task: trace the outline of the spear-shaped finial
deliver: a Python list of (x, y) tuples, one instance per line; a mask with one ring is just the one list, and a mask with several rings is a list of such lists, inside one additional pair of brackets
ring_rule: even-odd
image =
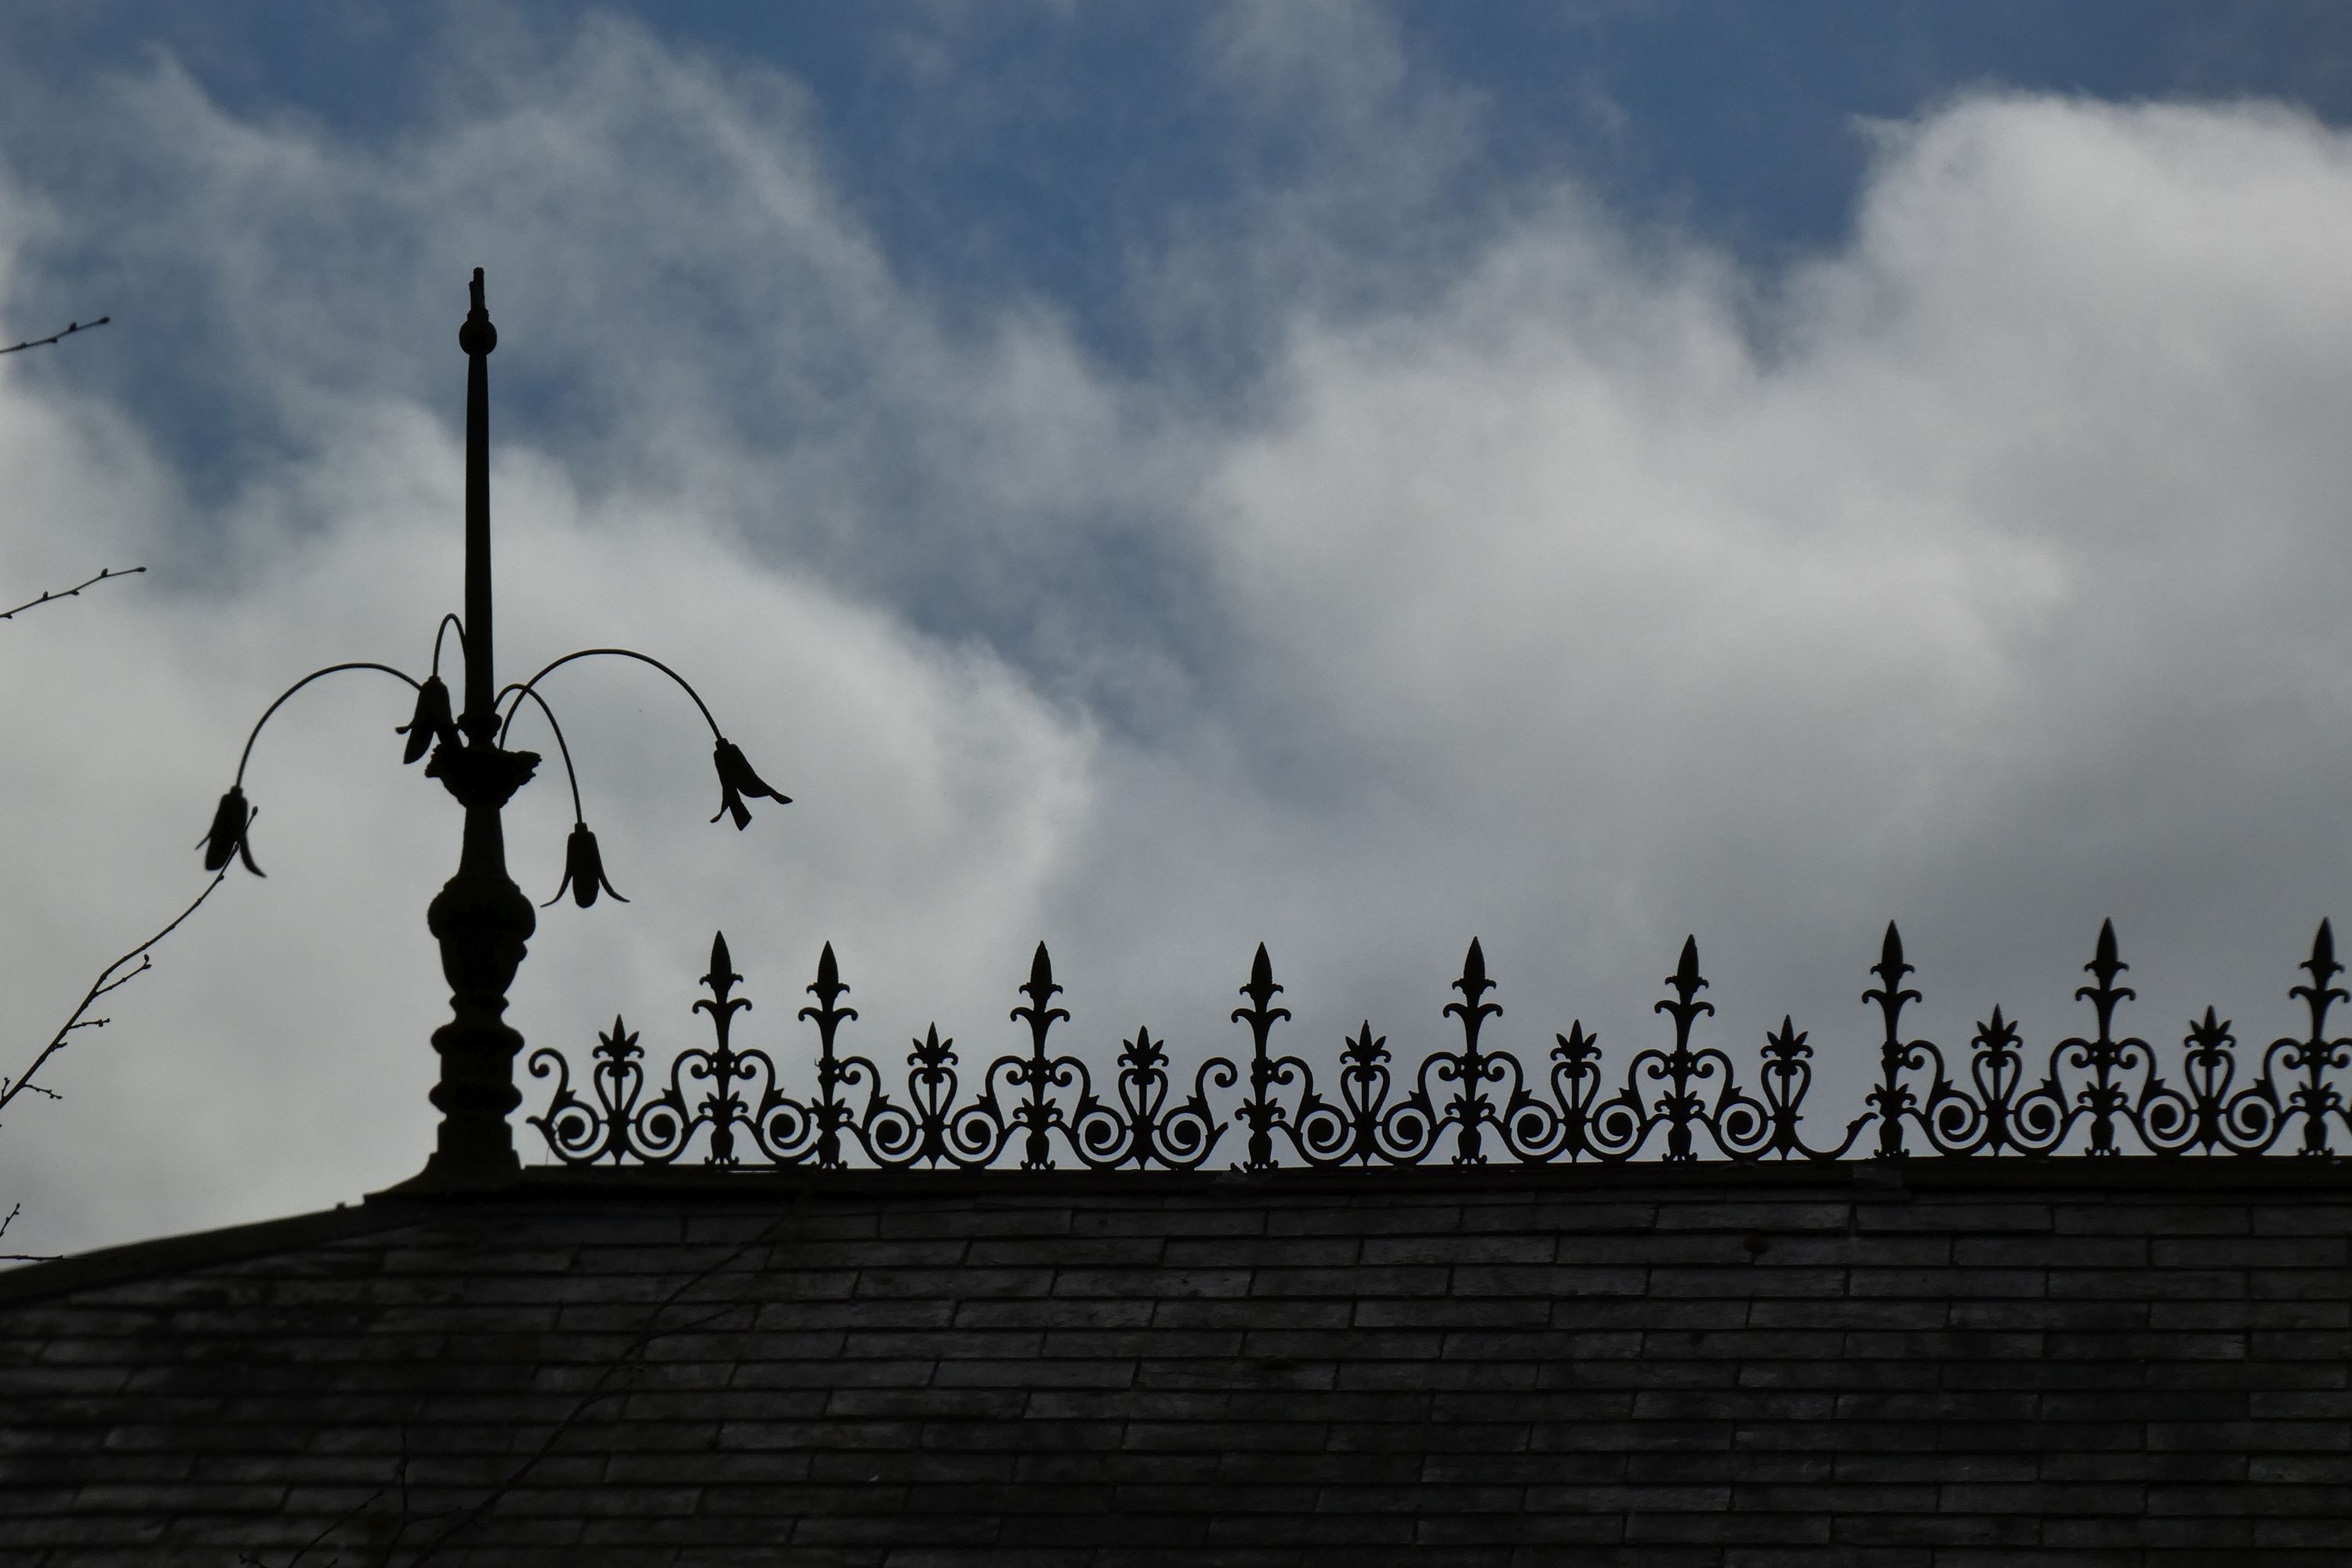
[(464, 707), (457, 724), (465, 744), (441, 743), (426, 767), (467, 809), (458, 870), (432, 902), (427, 914), (452, 990), (453, 1018), (433, 1036), (443, 1075), (431, 1098), (444, 1111), (436, 1154), (420, 1182), (443, 1188), (499, 1186), (520, 1171), (506, 1118), (520, 1100), (511, 1069), (522, 1037), (503, 1021), (508, 991), (535, 926), (534, 911), (506, 872), (500, 812), (507, 800), (530, 775), (538, 757), (501, 748), (495, 684), (489, 507), (487, 359), (498, 339), (485, 306), (483, 270), (471, 276), (468, 310), (457, 340), (468, 361), (466, 421), (465, 517)]
[(459, 725), (477, 744), (490, 743), (495, 721), (494, 648), (489, 512), (487, 357), (496, 347), (498, 334), (486, 310), (484, 270), (476, 267), (470, 283), (470, 308), (458, 334), (460, 347), (468, 358), (466, 437), (465, 500), (465, 706)]
[(469, 286), (469, 312), (461, 326), (459, 340), (461, 350), (469, 355), (486, 355), (495, 349), (497, 342), (496, 329), (488, 317), (485, 300), (485, 274), (483, 268), (477, 267), (473, 271)]
[[(489, 498), (487, 361), (499, 341), (487, 310), (485, 271), (475, 268), (457, 340), (467, 360), (464, 502), (464, 616), (441, 617), (427, 679), (370, 660), (333, 664), (303, 678), (264, 710), (205, 840), (207, 868), (217, 870), (235, 857), (253, 865), (246, 837), (254, 813), (241, 784), (261, 728), (286, 700), (320, 677), (361, 668), (398, 677), (417, 693), (404, 762), (429, 757), (425, 774), (439, 781), (466, 812), (457, 868), (426, 910), (450, 989), (452, 1016), (432, 1037), (443, 1068), (431, 1100), (444, 1112), (433, 1159), (410, 1186), (415, 1190), (488, 1190), (510, 1185), (520, 1172), (507, 1118), (520, 1101), (512, 1069), (522, 1037), (504, 1021), (510, 984), (535, 928), (535, 914), (507, 871), (500, 813), (510, 797), (534, 773), (539, 756), (505, 747), (505, 731), (528, 701), (544, 716), (572, 776), (569, 749), (538, 684), (577, 658), (612, 655), (644, 662), (677, 680), (711, 724), (724, 815), (746, 821), (745, 797), (787, 798), (768, 785), (724, 735), (691, 685), (660, 661), (625, 647), (592, 647), (558, 658), (512, 691), (513, 706), (502, 718), (496, 674)], [(567, 844), (565, 882), (583, 907), (611, 889), (572, 777), (574, 829)], [(719, 1023), (720, 1059), (725, 1060), (725, 1019), (748, 1003), (729, 994), (734, 981), (723, 941), (714, 942), (712, 1009)], [(465, 665), (462, 706), (453, 718), (453, 696), (439, 676), (444, 635), (455, 620)], [(835, 1006), (828, 994), (821, 1013), (830, 1053), (831, 1026), (856, 1014)], [(1068, 1016), (1039, 995), (1040, 1026)], [(828, 949), (818, 990), (835, 987), (835, 967)], [(1052, 989), (1041, 946), (1035, 981)], [(724, 1158), (726, 1129), (713, 1135), (713, 1155)]]

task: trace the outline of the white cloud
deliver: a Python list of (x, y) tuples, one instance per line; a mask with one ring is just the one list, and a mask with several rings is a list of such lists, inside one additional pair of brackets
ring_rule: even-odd
[[(1481, 226), (1403, 250), (1410, 286), (1336, 296), (1178, 244), (1162, 269), (1281, 331), (1263, 375), (1203, 402), (1091, 361), (1045, 300), (940, 301), (906, 284), (834, 187), (790, 81), (685, 59), (608, 25), (484, 81), (382, 148), (230, 118), (172, 68), (116, 86), (66, 170), (84, 199), (0, 207), (0, 304), (110, 247), (111, 287), (158, 275), (239, 454), (224, 487), (132, 388), (77, 394), (62, 360), (0, 366), (1, 581), (55, 583), (86, 563), (154, 565), (136, 584), (6, 626), (0, 968), (27, 1046), (94, 968), (197, 883), (191, 845), (261, 703), (306, 668), (347, 657), (414, 664), (458, 584), (456, 321), (467, 268), (491, 269), (504, 665), (589, 641), (640, 645), (685, 668), (766, 773), (800, 799), (740, 836), (703, 823), (714, 792), (692, 712), (646, 671), (589, 668), (555, 691), (624, 908), (546, 910), (515, 1002), (526, 1035), (580, 1055), (616, 1008), (657, 1048), (681, 1040), (710, 929), (724, 925), (761, 1008), (747, 1029), (782, 1047), (818, 941), (835, 941), (877, 1058), (934, 1016), (976, 1053), (996, 1048), (1031, 941), (1050, 940), (1085, 1041), (1150, 1023), (1183, 1059), (1240, 1044), (1224, 1016), (1255, 940), (1271, 942), (1307, 1047), (1369, 1015), (1405, 1049), (1430, 1040), (1464, 940), (1480, 934), (1503, 984), (1504, 1040), (1535, 1055), (1579, 1012), (1622, 1058), (1685, 931), (1696, 930), (1735, 1045), (1793, 1010), (1825, 1050), (1825, 1100), (1850, 1103), (1868, 1024), (1855, 1002), (1884, 919), (1901, 918), (1945, 1036), (2003, 997), (2050, 1038), (2100, 915), (2117, 916), (2153, 1036), (2210, 995), (2262, 1033), (2347, 865), (2330, 827), (2347, 761), (2343, 557), (2347, 142), (2279, 110), (1978, 99), (1885, 131), (1850, 246), (1783, 279), (1745, 278), (1715, 256), (1627, 239), (1572, 193), (1496, 192)], [(33, 1246), (68, 1247), (314, 1205), (403, 1177), (426, 1150), (437, 990), (422, 907), (455, 857), (455, 812), (395, 759), (402, 693), (359, 676), (272, 725), (250, 777), (268, 882), (231, 886), (56, 1072), (67, 1103), (19, 1105), (0, 1139), (0, 1196), (24, 1198)], [(553, 887), (567, 803), (551, 775), (511, 815), (515, 869), (535, 897)], [(1329, 89), (1412, 100), (1371, 39)], [(1223, 68), (1298, 68), (1276, 40), (1233, 38)], [(1441, 102), (1428, 122), (1469, 138), (1475, 116)]]

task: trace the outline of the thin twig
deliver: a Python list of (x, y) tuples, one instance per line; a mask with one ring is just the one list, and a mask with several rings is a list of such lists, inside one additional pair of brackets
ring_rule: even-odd
[(0, 1079), (0, 1112), (28, 1089), (56, 1100), (57, 1094), (31, 1081), (43, 1066), (68, 1045), (73, 1033), (81, 1028), (101, 1026), (107, 1020), (89, 1018), (90, 1009), (102, 998), (153, 967), (149, 952), (181, 926), (217, 889), (228, 873), (225, 866), (190, 904), (157, 932), (105, 967), (98, 975), (65, 1023), (16, 1079)]
[(0, 350), (0, 354), (11, 353), (35, 348), (55, 344), (76, 333), (105, 325), (110, 321), (110, 316), (102, 316), (90, 322), (72, 322), (66, 328), (43, 339), (25, 341)]
[[(404, 1422), (399, 1429), (399, 1455), (394, 1472), (394, 1479), (399, 1490), (400, 1500), (398, 1519), (404, 1523), (412, 1517), (413, 1510), (408, 1479), (410, 1458), (408, 1444), (409, 1431)], [(388, 1546), (384, 1561), (388, 1567), (392, 1550)], [(398, 1532), (397, 1527), (394, 1538), (394, 1544), (397, 1543)]]
[(606, 1363), (590, 1389), (552, 1426), (541, 1445), (480, 1500), (432, 1538), (409, 1560), (413, 1568), (436, 1554), (463, 1529), (486, 1516), (542, 1461), (551, 1454), (561, 1439), (597, 1405), (629, 1393), (628, 1388), (606, 1386), (617, 1373), (635, 1372), (652, 1345), (662, 1339), (701, 1330), (751, 1303), (732, 1301), (687, 1322), (660, 1327), (660, 1319), (688, 1292), (757, 1247), (772, 1247), (794, 1227), (799, 1218), (800, 1194), (794, 1193), (783, 1213), (749, 1239), (679, 1284), (654, 1310), (644, 1331), (625, 1349)]
[[(286, 1568), (297, 1568), (304, 1557), (325, 1542), (329, 1537), (383, 1498), (386, 1489), (379, 1489), (336, 1518), (296, 1551), (287, 1563)], [(404, 1432), (404, 1452), (395, 1468), (395, 1478), (402, 1492), (404, 1514), (406, 1508), (407, 1488), (405, 1475), (407, 1465)], [(240, 1568), (269, 1568), (264, 1560), (251, 1552), (240, 1552), (237, 1561)], [(330, 1561), (329, 1568), (341, 1560), (337, 1558)]]
[[(288, 1568), (297, 1568), (302, 1558), (324, 1542), (330, 1535), (378, 1501), (385, 1495), (383, 1489), (380, 1489), (320, 1531), (289, 1560)], [(331, 1561), (330, 1568), (339, 1560)]]
[[(34, 1262), (57, 1260), (58, 1255), (0, 1254), (0, 1262)], [(20, 1202), (13, 1205), (5, 1217), (0, 1217), (0, 1237), (5, 1237), (6, 1231), (22, 1211), (22, 1205)]]
[[(730, 1302), (688, 1321), (661, 1327), (659, 1319), (690, 1290), (754, 1248), (781, 1239), (798, 1218), (799, 1195), (794, 1194), (783, 1214), (745, 1242), (677, 1285), (654, 1310), (645, 1330), (604, 1366), (594, 1383), (551, 1428), (541, 1445), (474, 1505), (415, 1515), (410, 1500), (408, 1432), (405, 1424), (399, 1429), (401, 1450), (393, 1479), (401, 1497), (398, 1516), (391, 1539), (382, 1546), (385, 1563), (398, 1553), (401, 1537), (414, 1529), (448, 1521), (407, 1561), (415, 1568), (440, 1552), (457, 1533), (487, 1515), (553, 1451), (562, 1438), (598, 1405), (631, 1392), (627, 1386), (607, 1386), (617, 1373), (634, 1373), (651, 1346), (663, 1339), (705, 1329), (750, 1303)], [(382, 1488), (362, 1502), (337, 1518), (286, 1562), (285, 1568), (298, 1568), (303, 1557), (385, 1495)], [(247, 1568), (270, 1568), (263, 1559), (245, 1552), (237, 1560)]]
[(37, 597), (0, 614), (0, 620), (7, 620), (25, 611), (68, 597), (79, 596), (82, 590), (103, 582), (144, 573), (147, 569), (143, 566), (137, 566), (121, 572), (106, 569), (71, 588), (57, 592), (43, 591)]

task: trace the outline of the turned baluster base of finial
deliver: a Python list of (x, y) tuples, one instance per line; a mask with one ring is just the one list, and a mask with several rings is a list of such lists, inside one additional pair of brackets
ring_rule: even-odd
[(468, 808), (467, 851), (460, 868), (428, 906), (428, 923), (440, 946), (444, 973), (451, 988), (452, 1019), (435, 1031), (431, 1041), (441, 1060), (441, 1076), (429, 1099), (442, 1112), (434, 1155), (408, 1190), (453, 1191), (493, 1189), (514, 1185), (521, 1173), (509, 1119), (522, 1099), (514, 1080), (514, 1063), (524, 1039), (503, 1020), (508, 992), (535, 927), (535, 910), (504, 870), (496, 806)]

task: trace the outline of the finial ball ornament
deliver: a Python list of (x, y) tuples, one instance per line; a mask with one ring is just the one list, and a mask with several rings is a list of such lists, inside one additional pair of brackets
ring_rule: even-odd
[(484, 275), (482, 268), (476, 268), (470, 284), (470, 310), (459, 331), (458, 341), (461, 350), (468, 355), (487, 354), (494, 351), (497, 344), (497, 331), (487, 313), (484, 296)]

